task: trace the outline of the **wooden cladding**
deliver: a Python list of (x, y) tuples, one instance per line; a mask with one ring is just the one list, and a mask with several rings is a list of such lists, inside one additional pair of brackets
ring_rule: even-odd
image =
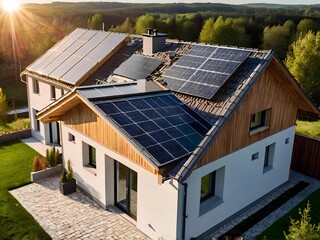
[(121, 133), (104, 119), (99, 116), (91, 110), (88, 106), (83, 103), (80, 103), (62, 116), (62, 120), (64, 124), (73, 129), (85, 135), (91, 139), (111, 150), (118, 153), (123, 156), (147, 170), (155, 174), (158, 174), (158, 170), (151, 166), (151, 165), (134, 147)]
[(316, 178), (320, 181), (320, 140), (307, 137), (302, 135), (296, 134), (295, 137), (292, 157), (291, 168), (292, 169), (302, 173), (309, 176)]
[[(202, 166), (240, 149), (245, 147), (262, 139), (281, 131), (294, 125), (295, 123), (297, 112), (297, 107), (293, 99), (291, 98), (283, 84), (278, 81), (278, 77), (273, 75), (275, 74), (267, 68), (263, 75), (256, 82), (248, 94), (241, 103), (239, 107), (231, 117), (215, 139), (211, 146), (200, 161), (197, 166), (198, 167)], [(264, 129), (253, 134), (249, 132), (251, 119), (250, 118), (251, 114), (262, 111), (264, 110), (268, 110), (270, 114), (268, 124)]]

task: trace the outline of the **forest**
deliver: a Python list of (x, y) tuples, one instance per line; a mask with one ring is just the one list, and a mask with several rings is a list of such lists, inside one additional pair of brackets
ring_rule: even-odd
[[(0, 76), (0, 88), (3, 83), (2, 79), (16, 78), (20, 72), (53, 45), (77, 27), (96, 29), (101, 29), (104, 25), (104, 30), (109, 31), (139, 34), (145, 33), (147, 27), (156, 28), (161, 32), (169, 33), (169, 38), (185, 41), (237, 46), (241, 47), (265, 49), (273, 49), (281, 60), (285, 60), (293, 43), (310, 32), (316, 34), (320, 29), (320, 5), (269, 5), (263, 4), (233, 5), (206, 3), (182, 4), (140, 4), (103, 2), (81, 3), (70, 3), (56, 2), (51, 4), (25, 4), (20, 11), (12, 15), (0, 11), (0, 21), (2, 25), (0, 29), (0, 68), (2, 72)], [(10, 96), (4, 86), (4, 92)]]

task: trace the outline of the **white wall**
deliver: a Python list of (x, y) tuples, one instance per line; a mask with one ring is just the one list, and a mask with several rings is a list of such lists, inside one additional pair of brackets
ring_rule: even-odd
[[(45, 144), (51, 143), (50, 142), (49, 128), (48, 124), (44, 124), (40, 122), (40, 132), (34, 130), (35, 128), (34, 124), (35, 122), (34, 114), (33, 113), (33, 109), (39, 111), (53, 102), (54, 100), (51, 99), (51, 92), (50, 85), (46, 83), (39, 81), (39, 94), (33, 92), (33, 85), (32, 78), (28, 75), (26, 79), (27, 83), (28, 99), (29, 111), (32, 134), (33, 137)], [(62, 97), (61, 96), (61, 90), (57, 88), (56, 89), (56, 98)], [(55, 132), (55, 127), (53, 127), (53, 132)], [(52, 136), (55, 137), (57, 136)]]
[[(153, 239), (163, 238), (164, 239), (176, 239), (178, 198), (178, 183), (174, 180), (169, 180), (159, 186), (157, 176), (149, 172), (116, 153), (98, 144), (81, 134), (62, 124), (63, 152), (64, 161), (71, 160), (78, 184), (88, 192), (105, 206), (114, 204), (114, 159), (136, 172), (138, 176), (137, 219), (136, 224), (137, 228)], [(82, 141), (96, 148), (96, 156), (97, 166), (96, 170), (84, 167), (83, 165), (82, 146)], [(75, 143), (68, 140), (68, 133), (75, 135)]]
[[(186, 239), (197, 236), (216, 225), (272, 190), (288, 180), (290, 167), (293, 144), (294, 139), (295, 127), (291, 127), (281, 132), (271, 136), (217, 160), (194, 171), (186, 181), (188, 184), (187, 209), (186, 230)], [(200, 201), (200, 194), (201, 178), (209, 173), (223, 167), (225, 168), (224, 177), (223, 201), (224, 202), (199, 217)], [(264, 165), (265, 147), (276, 142), (275, 152), (272, 169), (264, 173)], [(250, 159), (255, 152), (259, 152), (259, 159), (254, 160)], [(286, 138), (289, 138), (289, 143), (285, 144)]]

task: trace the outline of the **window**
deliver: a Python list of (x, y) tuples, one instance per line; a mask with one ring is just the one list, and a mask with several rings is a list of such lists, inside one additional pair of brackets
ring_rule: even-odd
[(40, 121), (36, 119), (36, 114), (39, 112), (37, 110), (33, 109), (34, 123), (34, 130), (39, 132), (40, 130)]
[(222, 203), (223, 203), (223, 197), (224, 181), (225, 167), (223, 167), (210, 173), (206, 175), (201, 178), (200, 203), (200, 215), (201, 215), (216, 207)]
[(51, 99), (56, 99), (56, 94), (55, 87), (54, 86), (50, 86), (51, 92)]
[(91, 166), (96, 167), (96, 149), (90, 145), (88, 145), (89, 147), (89, 163)]
[(285, 140), (285, 144), (289, 144), (290, 141), (289, 138), (286, 138)]
[(63, 88), (59, 89), (61, 90), (61, 96), (65, 95), (64, 94), (64, 89)]
[(272, 170), (274, 158), (275, 147), (275, 143), (272, 144), (267, 146), (266, 147), (265, 151), (264, 166), (264, 172), (266, 172), (270, 170), (271, 168)]
[(73, 134), (69, 133), (68, 134), (68, 140), (72, 142), (75, 142), (75, 136)]
[(250, 131), (264, 126), (267, 124), (265, 124), (266, 116), (266, 111), (262, 111), (260, 112), (256, 112), (258, 113), (251, 114)]
[(32, 80), (33, 90), (34, 93), (39, 94), (40, 92), (39, 85), (39, 81), (33, 78)]
[(255, 160), (259, 159), (259, 152), (255, 152), (257, 153), (253, 154), (251, 160)]
[(202, 176), (201, 183), (201, 202), (202, 202), (211, 197), (215, 195), (215, 187), (216, 175), (216, 171), (214, 171), (207, 175), (203, 177)]

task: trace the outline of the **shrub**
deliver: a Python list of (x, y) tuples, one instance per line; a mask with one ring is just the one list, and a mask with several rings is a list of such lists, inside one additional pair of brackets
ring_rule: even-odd
[(303, 210), (299, 209), (299, 214), (302, 218), (299, 220), (290, 219), (289, 233), (287, 235), (284, 231), (285, 240), (295, 240), (300, 239), (311, 240), (315, 240), (320, 239), (320, 223), (317, 224), (319, 225), (314, 225), (310, 223), (311, 219), (310, 214), (311, 209), (310, 204), (308, 201), (306, 208), (302, 211)]
[(47, 167), (46, 160), (47, 159), (45, 159), (40, 156), (36, 156), (34, 157), (33, 166), (33, 171), (35, 172), (43, 170)]
[(67, 176), (67, 180), (70, 181), (73, 179), (73, 170), (71, 165), (71, 161), (69, 159), (67, 163), (68, 171)]
[(65, 169), (63, 169), (60, 179), (61, 182), (63, 183), (67, 182), (67, 173)]
[(46, 155), (47, 161), (50, 167), (54, 167), (57, 166), (57, 165), (60, 161), (60, 155), (59, 150), (54, 147), (51, 148), (46, 150)]

